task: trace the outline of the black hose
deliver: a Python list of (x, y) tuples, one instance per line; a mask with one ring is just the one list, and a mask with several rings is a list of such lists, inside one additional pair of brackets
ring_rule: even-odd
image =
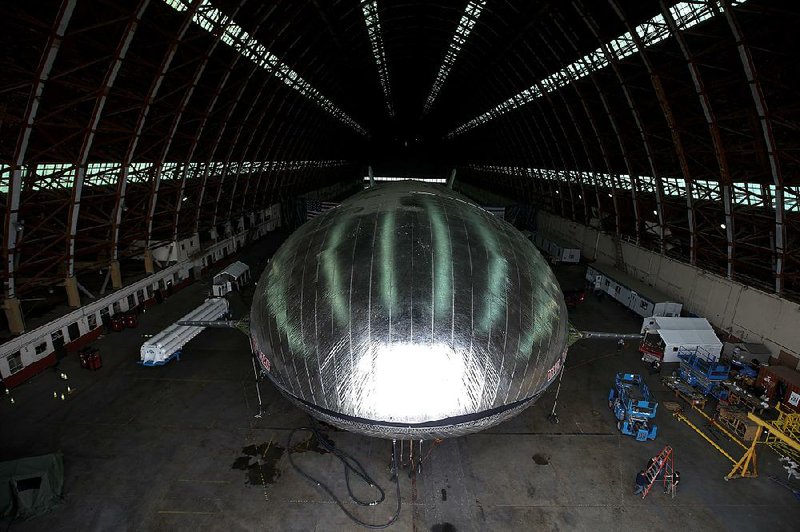
[[(369, 475), (360, 463), (353, 457), (339, 449), (315, 427), (302, 427), (292, 430), (289, 436), (287, 447), (289, 462), (296, 471), (327, 493), (347, 516), (356, 523), (370, 529), (383, 529), (389, 527), (399, 516), (401, 505), (398, 469), (398, 461), (396, 443), (393, 439), (392, 446), (391, 479), (395, 482), (397, 501), (397, 507), (395, 513), (385, 524), (371, 524), (360, 519), (350, 512), (328, 486), (308, 474), (295, 464), (292, 457), (292, 443), (295, 433), (302, 431), (309, 431), (316, 439), (319, 446), (334, 455), (343, 463), (346, 483), (350, 499), (362, 506), (376, 506), (385, 500), (385, 492)], [(351, 471), (372, 488), (378, 491), (379, 497), (372, 501), (362, 501), (353, 494), (350, 482)]]

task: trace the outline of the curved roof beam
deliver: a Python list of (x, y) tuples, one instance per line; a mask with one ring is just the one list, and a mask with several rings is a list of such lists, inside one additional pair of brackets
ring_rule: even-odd
[[(269, 50), (253, 36), (232, 21), (233, 20), (214, 7), (209, 0), (202, 0), (196, 12), (192, 18), (195, 23), (210, 33), (220, 32), (220, 40), (243, 56), (254, 62), (261, 68), (278, 79), (286, 85), (310, 100), (341, 122), (362, 135), (368, 136), (368, 131), (341, 109), (322, 94), (306, 80)], [(178, 11), (183, 11), (187, 9), (189, 0), (164, 0), (166, 4)]]
[(43, 92), (73, 13), (77, 0), (63, 0), (57, 16), (52, 26), (52, 30), (37, 70), (36, 79), (33, 84), (23, 121), (24, 126), (18, 139), (10, 171), (9, 189), (7, 195), (7, 204), (4, 228), (4, 252), (6, 263), (6, 297), (11, 298), (16, 297), (15, 270), (18, 261), (17, 248), (18, 232), (21, 232), (23, 223), (19, 219), (20, 195), (22, 186), (23, 168), (31, 136), (41, 102)]
[(427, 114), (430, 110), (457, 59), (462, 47), (464, 46), (473, 28), (477, 22), (486, 3), (486, 0), (469, 0), (464, 12), (460, 20), (435, 79), (433, 85), (424, 105), (423, 114)]
[(775, 223), (774, 260), (775, 292), (779, 295), (783, 295), (784, 285), (784, 273), (786, 229), (784, 222), (784, 182), (780, 162), (777, 156), (777, 147), (767, 104), (750, 49), (746, 43), (739, 24), (731, 8), (736, 3), (729, 0), (721, 0), (722, 9), (736, 43), (742, 65), (757, 113), (768, 158), (771, 176), (775, 187)]
[(377, 1), (373, 0), (361, 0), (361, 7), (371, 46), (372, 53), (376, 63), (378, 70), (380, 84), (384, 94), (385, 103), (389, 116), (394, 116), (394, 111), (385, 52), (383, 44), (383, 40), (379, 18)]
[[(591, 73), (609, 66), (606, 49), (619, 61), (637, 52), (637, 47), (631, 34), (627, 32), (612, 40), (603, 44), (594, 51), (571, 63), (489, 110), (450, 131), (445, 137), (450, 139), (488, 122), (543, 96), (542, 86), (548, 91), (558, 90), (570, 83), (570, 73), (573, 79), (580, 79)], [(712, 18), (720, 13), (719, 4), (721, 0), (714, 0), (707, 3), (687, 2), (680, 2), (669, 8), (679, 23), (679, 30), (685, 30)], [(670, 37), (670, 32), (666, 26), (662, 14), (660, 14), (634, 28), (646, 47), (654, 45)], [(737, 0), (731, 3), (738, 6), (747, 0)]]

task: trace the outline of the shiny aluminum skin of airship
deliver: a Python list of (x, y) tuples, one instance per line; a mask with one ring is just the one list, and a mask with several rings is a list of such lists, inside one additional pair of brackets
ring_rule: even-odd
[(515, 415), (534, 403), (557, 377), (567, 352), (568, 328), (566, 305), (552, 270), (533, 244), (511, 225), (444, 186), (408, 181), (381, 184), (359, 193), (298, 228), (276, 252), (259, 280), (251, 311), (250, 332), (253, 351), (265, 374), (287, 399), (316, 418), (351, 432), (392, 439), (426, 439), (452, 437), (484, 430)]

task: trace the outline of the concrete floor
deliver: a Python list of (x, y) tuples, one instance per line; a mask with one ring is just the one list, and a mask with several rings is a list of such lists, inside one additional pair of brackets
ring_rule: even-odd
[[(358, 530), (326, 494), (291, 469), (286, 453), (288, 432), (309, 420), (267, 384), (261, 385), (266, 413), (259, 420), (247, 338), (231, 330), (208, 330), (186, 347), (182, 360), (157, 369), (136, 366), (143, 334), (153, 334), (203, 300), (209, 285), (197, 282), (142, 316), (139, 328), (105, 336), (96, 342), (103, 355), (104, 367), (98, 372), (80, 370), (74, 355), (62, 361), (60, 370), (67, 372), (74, 391), (65, 402), (52, 399), (53, 391), (61, 392), (66, 385), (50, 370), (14, 391), (15, 405), (0, 401), (0, 459), (8, 459), (62, 450), (65, 464), (65, 503), (44, 517), (1, 525), (11, 530)], [(769, 480), (768, 474), (784, 475), (771, 450), (759, 454), (759, 479), (722, 480), (732, 464), (662, 408), (658, 414), (659, 436), (655, 442), (641, 443), (618, 433), (607, 403), (608, 390), (618, 371), (645, 372), (633, 345), (619, 354), (613, 342), (583, 341), (572, 348), (558, 401), (559, 425), (546, 420), (553, 403), (555, 387), (523, 414), (486, 432), (423, 446), (426, 457), (422, 475), (400, 474), (402, 509), (393, 530), (725, 530), (798, 530), (800, 503), (784, 488)], [(395, 510), (396, 494), (387, 474), (391, 443), (330, 429), (327, 437), (357, 458), (386, 491), (386, 501), (375, 507), (359, 507), (348, 500), (341, 466), (330, 453), (296, 452), (295, 462), (334, 489), (352, 512), (371, 522), (386, 521)], [(682, 481), (674, 500), (655, 488), (645, 500), (631, 494), (635, 473), (667, 443), (673, 446)], [(641, 321), (616, 303), (589, 298), (573, 315), (574, 324), (585, 330), (637, 331)], [(269, 255), (277, 242), (269, 241), (245, 253), (254, 264)], [(658, 398), (669, 399), (656, 376), (647, 378)], [(743, 451), (730, 444), (722, 444), (737, 458)], [(300, 433), (294, 441), (308, 441), (308, 433)], [(359, 487), (355, 493), (368, 497), (370, 492)], [(309, 451), (301, 442), (296, 451)]]

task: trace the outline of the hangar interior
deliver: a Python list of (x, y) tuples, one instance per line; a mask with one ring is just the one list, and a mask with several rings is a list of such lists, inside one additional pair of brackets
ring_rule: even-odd
[[(800, 199), (797, 64), (799, 8), (792, 3), (761, 0), (561, 1), (545, 0), (50, 0), (42, 2), (3, 2), (0, 93), (0, 207), (3, 211), (0, 375), (7, 392), (0, 402), (0, 463), (48, 453), (63, 453), (63, 494), (50, 511), (21, 522), (16, 506), (1, 515), (10, 528), (350, 530), (365, 522), (406, 530), (617, 530), (625, 527), (793, 530), (798, 522), (800, 439)], [(210, 327), (151, 368), (139, 366), (141, 345), (205, 301), (216, 273), (251, 271), (254, 282), (229, 285), (225, 308), (236, 329), (264, 291), (281, 245), (327, 223), (365, 192), (407, 179), (454, 190), (483, 208), (467, 225), (520, 232), (546, 256), (565, 296), (554, 303), (575, 330), (626, 334), (625, 339), (588, 337), (572, 345), (538, 394), (513, 418), (467, 435), (395, 443), (327, 423), (299, 436), (293, 430), (311, 423), (258, 359), (258, 345), (229, 329)], [(685, 366), (642, 362), (643, 297), (675, 303), (682, 317), (707, 318), (726, 355), (761, 352), (743, 383), (766, 394), (749, 410), (767, 424), (755, 424), (744, 410), (728, 418), (729, 396), (700, 397), (667, 385)], [(658, 406), (658, 435), (639, 442), (617, 426), (610, 393), (618, 373), (641, 374)], [(334, 447), (358, 458), (383, 491), (384, 503), (365, 507), (350, 499)], [(672, 449), (681, 487), (632, 496), (635, 474), (665, 447)], [(457, 238), (438, 234), (440, 220), (430, 217), (427, 245), (431, 284), (455, 285), (465, 263), (437, 261), (436, 248)], [(439, 376), (423, 358), (393, 386), (397, 403), (411, 403), (419, 386), (436, 387)], [(479, 229), (490, 278), (497, 262), (523, 264)], [(591, 264), (618, 272), (616, 289), (607, 291), (586, 274)], [(376, 216), (370, 261), (389, 244)], [(290, 264), (315, 264), (326, 279), (325, 253), (307, 253)], [(756, 448), (758, 477), (753, 467), (735, 469)], [(306, 294), (287, 289), (286, 300), (304, 305)], [(403, 256), (392, 256), (388, 269), (404, 270)], [(297, 466), (330, 489), (326, 492), (304, 478)], [(362, 501), (375, 496), (365, 486), (353, 488)], [(355, 275), (350, 271), (350, 323)], [(277, 330), (289, 327), (273, 312)]]

